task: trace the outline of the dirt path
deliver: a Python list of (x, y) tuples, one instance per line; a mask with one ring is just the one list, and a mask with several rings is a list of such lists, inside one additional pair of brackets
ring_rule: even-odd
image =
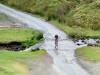
[[(77, 62), (75, 57), (74, 54), (75, 49), (79, 47), (73, 43), (70, 39), (68, 39), (66, 34), (62, 31), (45, 21), (41, 19), (27, 14), (23, 12), (17, 11), (8, 7), (4, 6), (5, 5), (0, 4), (0, 12), (1, 12), (7, 15), (8, 16), (13, 18), (21, 22), (26, 25), (30, 28), (34, 28), (44, 33), (45, 40), (42, 46), (40, 47), (46, 49), (49, 55), (52, 57), (53, 61), (53, 66), (55, 67), (54, 71), (58, 73), (57, 75), (60, 75), (58, 74), (63, 75), (89, 75), (89, 73), (82, 68)], [(54, 47), (54, 37), (57, 33), (58, 34), (60, 38), (59, 39), (59, 46), (58, 50), (55, 50)], [(49, 74), (52, 75), (56, 75), (54, 74)]]

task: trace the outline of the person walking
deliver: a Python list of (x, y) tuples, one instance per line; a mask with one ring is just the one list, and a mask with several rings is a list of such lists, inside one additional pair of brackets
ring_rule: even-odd
[(58, 49), (58, 35), (55, 35), (55, 49)]

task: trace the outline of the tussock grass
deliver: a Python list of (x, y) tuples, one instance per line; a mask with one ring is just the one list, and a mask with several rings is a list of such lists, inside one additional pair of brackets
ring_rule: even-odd
[(79, 27), (80, 26), (75, 26), (71, 27), (66, 24), (62, 24), (58, 22), (55, 20), (56, 21), (52, 20), (51, 23), (55, 25), (61, 29), (65, 31), (64, 32), (71, 38), (74, 39), (83, 37), (87, 38), (91, 38), (95, 39), (100, 38), (100, 30), (95, 31), (91, 29)]
[(47, 20), (55, 19), (59, 19), (60, 22), (64, 20), (64, 16), (71, 8), (75, 7), (75, 5), (77, 2), (78, 1), (70, 0), (71, 1), (67, 0), (69, 1), (65, 0), (41, 0), (43, 1), (39, 0), (29, 0), (31, 1), (27, 0), (0, 0), (0, 2), (15, 8), (20, 9), (24, 11), (26, 11), (30, 13), (32, 13), (38, 15), (47, 17)]
[(100, 47), (82, 47), (84, 48), (80, 48), (76, 50), (76, 54), (79, 56), (83, 56), (86, 60), (95, 61), (100, 61)]
[(74, 25), (86, 28), (89, 28), (93, 30), (99, 30), (100, 28), (100, 0), (96, 0), (91, 3), (87, 4), (80, 5), (82, 6), (78, 5), (74, 10), (72, 10), (70, 14), (73, 13), (74, 13), (72, 16), (71, 23), (72, 21)]

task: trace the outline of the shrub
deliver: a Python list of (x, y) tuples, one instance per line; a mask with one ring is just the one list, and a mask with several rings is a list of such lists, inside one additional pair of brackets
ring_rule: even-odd
[(36, 39), (39, 40), (43, 39), (43, 34), (41, 32), (37, 37)]
[(38, 51), (41, 49), (37, 48), (32, 50), (31, 51), (31, 52)]
[(81, 36), (77, 35), (79, 34), (75, 32), (71, 32), (69, 35), (69, 37), (75, 39), (75, 38), (79, 38)]

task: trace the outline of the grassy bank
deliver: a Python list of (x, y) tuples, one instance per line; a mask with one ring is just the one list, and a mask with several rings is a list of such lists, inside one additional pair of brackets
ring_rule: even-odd
[[(32, 29), (16, 28), (0, 28), (0, 36), (1, 34), (0, 39), (0, 43), (6, 43), (14, 41), (19, 41), (17, 42), (25, 41), (32, 38), (34, 36), (39, 34), (40, 33)], [(34, 31), (34, 35), (33, 33)]]
[(44, 54), (45, 54), (45, 51), (43, 50), (39, 51), (31, 52), (16, 52), (12, 51), (14, 52), (10, 51), (0, 51), (0, 75), (29, 75), (28, 68), (27, 70), (27, 65), (24, 63), (27, 63), (23, 61), (23, 63), (20, 63), (20, 60), (16, 60), (16, 59), (29, 58), (35, 58), (39, 57)]
[(84, 48), (80, 48), (76, 50), (76, 53), (78, 56), (82, 56), (85, 60), (94, 61), (100, 61), (100, 47), (82, 47)]
[(62, 24), (55, 20), (54, 20), (50, 21), (50, 22), (64, 31), (70, 38), (74, 39), (83, 37), (87, 38), (91, 38), (95, 39), (100, 38), (100, 30), (95, 30), (97, 31), (90, 29), (84, 28), (77, 26), (73, 26), (71, 27), (65, 24)]
[(28, 47), (37, 43), (41, 41), (42, 39), (43, 41), (43, 34), (33, 29), (19, 28), (0, 28), (0, 43), (6, 44), (12, 42), (20, 42), (21, 44), (21, 46), (19, 47), (23, 48)]

